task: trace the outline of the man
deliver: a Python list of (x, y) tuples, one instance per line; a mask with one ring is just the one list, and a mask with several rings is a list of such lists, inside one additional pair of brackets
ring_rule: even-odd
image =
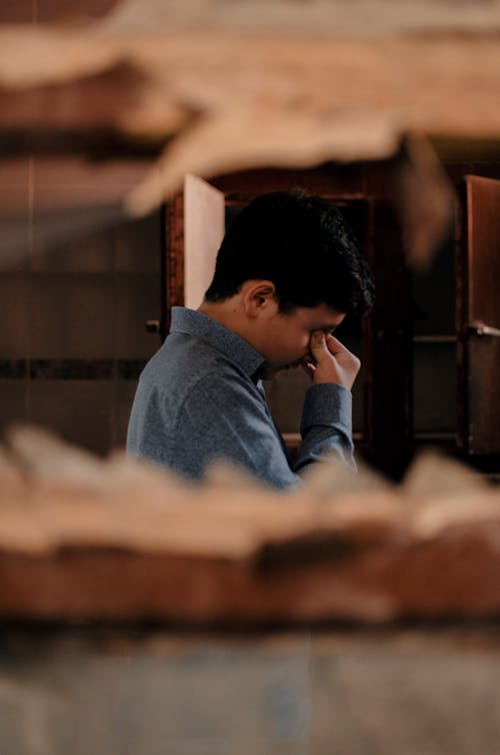
[[(340, 212), (322, 199), (297, 192), (276, 192), (258, 197), (238, 214), (225, 236), (218, 253), (213, 280), (198, 311), (173, 307), (170, 335), (142, 373), (132, 409), (127, 440), (128, 452), (156, 461), (191, 479), (201, 479), (208, 464), (219, 457), (229, 459), (276, 489), (294, 488), (301, 482), (297, 472), (331, 451), (354, 468), (351, 428), (351, 389), (361, 362), (331, 334), (349, 312), (365, 313), (373, 301), (373, 282), (367, 266)], [(313, 381), (305, 396), (301, 426), (302, 442), (292, 469), (289, 463), (283, 443), (266, 403), (261, 380), (282, 368), (302, 364)]]

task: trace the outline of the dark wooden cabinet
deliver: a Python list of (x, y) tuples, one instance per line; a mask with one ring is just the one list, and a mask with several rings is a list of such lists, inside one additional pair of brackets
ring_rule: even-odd
[[(166, 205), (165, 286), (166, 306), (163, 329), (167, 329), (169, 308), (177, 304), (198, 305), (204, 285), (210, 283), (210, 271), (224, 226), (238, 210), (260, 192), (298, 187), (319, 194), (341, 208), (353, 228), (375, 275), (377, 293), (374, 311), (360, 321), (346, 319), (338, 335), (361, 357), (363, 368), (353, 390), (355, 440), (358, 454), (393, 478), (400, 478), (417, 448), (427, 444), (478, 462), (488, 471), (500, 470), (500, 424), (495, 396), (496, 371), (500, 366), (500, 340), (496, 335), (475, 333), (470, 327), (475, 321), (500, 329), (500, 299), (495, 290), (500, 280), (500, 182), (454, 172), (457, 188), (465, 184), (455, 227), (427, 273), (419, 274), (409, 267), (403, 251), (402, 232), (393, 194), (393, 163), (373, 163), (348, 166), (329, 164), (310, 170), (260, 170), (217, 176), (208, 184), (195, 177), (187, 177), (185, 191)], [(298, 376), (288, 376), (270, 388), (269, 399), (280, 426), (292, 446), (298, 428), (301, 396), (306, 387)]]
[(465, 223), (461, 256), (462, 294), (459, 313), (460, 386), (462, 397), (461, 423), (459, 428), (461, 445), (468, 454), (474, 457), (485, 457), (497, 455), (500, 450), (500, 384), (499, 379), (500, 357), (500, 181), (468, 174), (465, 178)]

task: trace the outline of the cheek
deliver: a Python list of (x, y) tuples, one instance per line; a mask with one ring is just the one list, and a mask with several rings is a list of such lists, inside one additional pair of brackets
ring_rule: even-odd
[(303, 334), (305, 333), (300, 333), (295, 337), (294, 342), (294, 348), (302, 354), (306, 353), (309, 349), (310, 345), (310, 333)]

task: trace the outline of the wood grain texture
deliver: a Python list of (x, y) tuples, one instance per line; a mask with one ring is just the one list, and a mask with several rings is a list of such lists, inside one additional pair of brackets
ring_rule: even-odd
[[(32, 146), (44, 129), (74, 125), (79, 129), (105, 126), (134, 148), (169, 143), (160, 164), (162, 198), (180, 189), (185, 172), (206, 177), (236, 170), (274, 165), (302, 168), (328, 160), (349, 161), (387, 158), (397, 150), (402, 135), (410, 131), (441, 137), (499, 139), (500, 111), (496, 104), (500, 83), (500, 52), (494, 18), (499, 6), (490, 3), (481, 12), (491, 12), (488, 33), (481, 32), (481, 24), (472, 22), (457, 36), (457, 18), (433, 28), (430, 16), (426, 21), (426, 30), (404, 23), (381, 36), (362, 33), (362, 14), (357, 17), (361, 26), (349, 33), (333, 30), (327, 33), (318, 20), (314, 31), (279, 32), (273, 26), (257, 28), (213, 22), (203, 26), (203, 14), (175, 26), (175, 13), (172, 23), (145, 28), (110, 22), (85, 34), (44, 28), (0, 31), (0, 80), (2, 96), (0, 126), (20, 143), (29, 131)], [(140, 193), (135, 199), (136, 212), (151, 204)], [(288, 9), (301, 4), (282, 3)]]
[(357, 476), (344, 467), (325, 463), (310, 471), (300, 492), (291, 495), (271, 491), (227, 468), (212, 469), (204, 485), (195, 487), (160, 470), (115, 457), (105, 463), (80, 450), (70, 449), (44, 435), (19, 430), (11, 436), (9, 454), (18, 461), (14, 467), (6, 455), (0, 466), (0, 615), (5, 619), (83, 620), (152, 619), (198, 625), (237, 625), (260, 626), (272, 623), (319, 623), (331, 620), (353, 620), (372, 624), (410, 617), (444, 618), (496, 616), (500, 611), (499, 555), (493, 534), (500, 528), (499, 494), (455, 462), (424, 457), (402, 487), (395, 487), (363, 468)]
[(500, 417), (497, 375), (500, 362), (500, 338), (490, 335), (478, 335), (473, 329), (478, 322), (500, 330), (500, 301), (498, 295), (498, 284), (500, 277), (500, 181), (471, 175), (466, 177), (467, 193), (467, 222), (468, 248), (466, 277), (467, 283), (466, 345), (469, 376), (467, 398), (468, 447), (471, 454), (498, 454), (500, 447)]

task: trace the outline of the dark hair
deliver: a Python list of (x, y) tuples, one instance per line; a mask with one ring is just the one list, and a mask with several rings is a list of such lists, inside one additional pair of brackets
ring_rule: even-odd
[(288, 312), (297, 307), (312, 307), (324, 304), (341, 313), (353, 313), (362, 314), (372, 307), (374, 296), (374, 284), (367, 264), (360, 252), (353, 233), (338, 209), (322, 198), (308, 195), (300, 191), (267, 193), (259, 196), (241, 210), (228, 229), (218, 252), (214, 277), (204, 297), (211, 302), (222, 301), (237, 293), (244, 282), (250, 279), (267, 279), (274, 283), (281, 312)]

